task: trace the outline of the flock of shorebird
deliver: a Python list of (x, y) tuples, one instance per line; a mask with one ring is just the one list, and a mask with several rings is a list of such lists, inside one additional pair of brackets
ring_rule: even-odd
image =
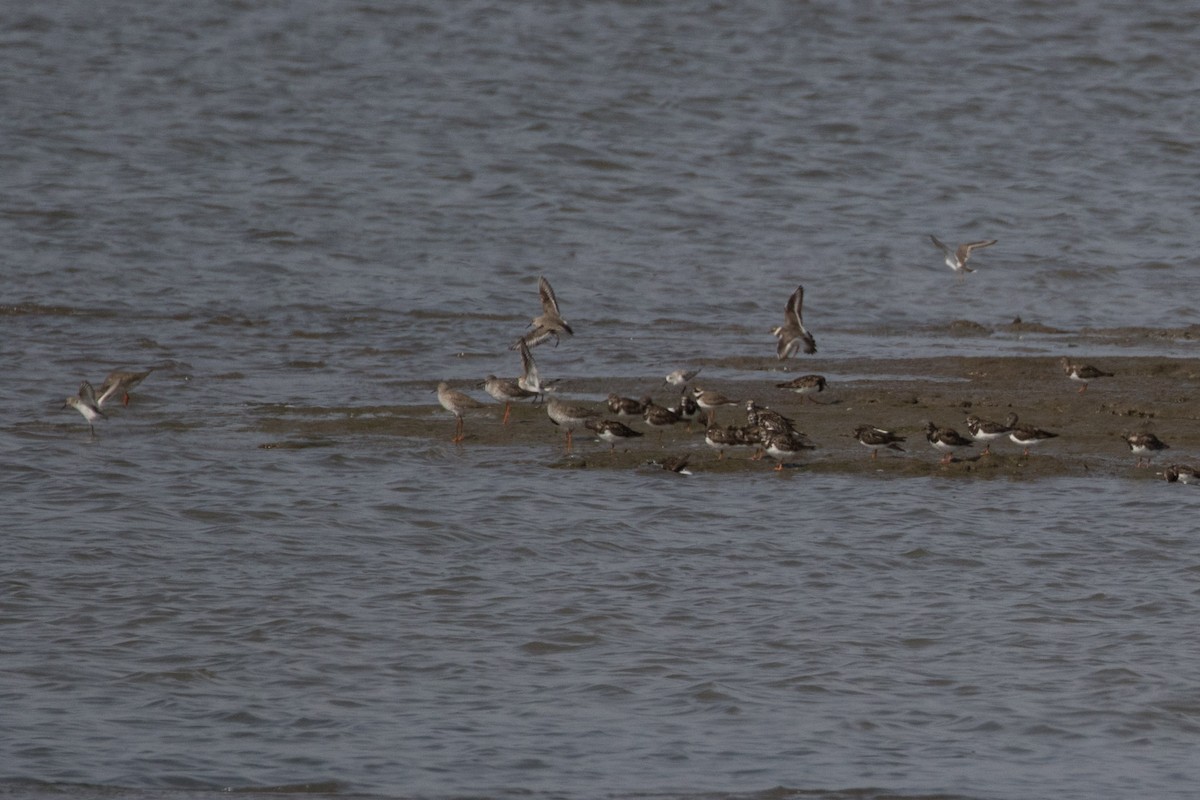
[[(690, 426), (701, 411), (705, 413), (705, 442), (723, 458), (728, 450), (752, 449), (756, 459), (769, 455), (781, 470), (787, 461), (816, 446), (794, 426), (794, 420), (750, 400), (745, 401), (746, 425), (719, 426), (714, 419), (718, 408), (742, 404), (715, 391), (687, 386), (701, 370), (677, 370), (664, 377), (667, 384), (681, 388), (676, 406), (657, 405), (649, 395), (638, 399), (609, 394), (606, 407), (616, 417), (639, 417), (652, 429), (662, 429), (685, 421)], [(556, 387), (541, 378), (530, 349), (553, 338), (555, 346), (575, 332), (563, 317), (553, 288), (544, 276), (537, 282), (542, 313), (533, 318), (526, 333), (515, 340), (509, 349), (519, 351), (523, 374), (512, 380), (489, 375), (479, 385), (494, 399), (505, 404), (502, 425), (509, 422), (512, 403), (528, 399), (544, 405), (549, 419), (565, 431), (565, 452), (572, 452), (574, 432), (584, 428), (611, 446), (645, 435), (612, 416), (606, 417), (592, 405), (566, 402), (551, 394)], [(941, 464), (953, 462), (955, 454), (983, 442), (982, 455), (990, 455), (991, 442), (1007, 437), (1029, 455), (1030, 449), (1059, 435), (1019, 421), (1016, 414), (1011, 414), (1001, 423), (970, 415), (965, 419), (968, 436), (928, 421), (923, 432), (928, 443), (943, 454)], [(114, 370), (105, 378), (98, 392), (85, 379), (76, 395), (66, 399), (63, 408), (74, 408), (85, 418), (94, 437), (94, 422), (106, 416), (102, 406), (118, 394), (128, 407), (131, 393), (154, 369), (139, 372)], [(803, 322), (804, 287), (800, 285), (786, 300), (783, 324), (772, 328), (778, 359), (785, 360), (802, 349), (805, 354), (816, 354), (816, 341)], [(436, 390), (440, 405), (455, 416), (454, 444), (464, 441), (464, 414), (485, 404), (441, 381)], [(879, 450), (901, 451), (906, 438), (882, 427), (859, 425), (852, 436), (877, 459)], [(931, 234), (930, 241), (945, 254), (945, 262), (962, 281), (972, 252), (996, 244), (997, 239), (964, 243), (953, 250)], [(1151, 457), (1170, 447), (1147, 430), (1121, 434), (1140, 466), (1149, 466)], [(1114, 375), (1088, 364), (1077, 364), (1065, 357), (1059, 360), (1064, 374), (1086, 392), (1089, 382)], [(812, 396), (825, 390), (828, 381), (821, 375), (805, 375), (775, 385), (817, 402)], [(1200, 483), (1200, 470), (1184, 465), (1170, 465), (1163, 474), (1169, 482)], [(687, 464), (687, 456), (662, 461), (666, 469), (683, 472)]]
[[(490, 374), (480, 385), (493, 399), (504, 404), (503, 425), (508, 423), (512, 402), (527, 400), (544, 404), (549, 420), (564, 430), (564, 452), (572, 453), (574, 432), (587, 429), (614, 451), (617, 444), (645, 435), (618, 418), (640, 418), (651, 430), (686, 422), (689, 426), (702, 412), (705, 416), (705, 442), (723, 459), (727, 451), (753, 449), (755, 459), (768, 455), (781, 470), (787, 461), (816, 446), (795, 427), (793, 420), (752, 400), (741, 403), (712, 390), (688, 386), (701, 370), (677, 370), (664, 377), (667, 384), (680, 388), (676, 405), (662, 406), (649, 397), (633, 398), (610, 394), (607, 399), (608, 416), (592, 404), (570, 403), (553, 396), (554, 386), (540, 378), (530, 349), (552, 338), (556, 344), (575, 333), (562, 315), (556, 295), (545, 276), (537, 281), (542, 311), (510, 348), (520, 352), (523, 372), (517, 379), (502, 379)], [(955, 454), (982, 442), (982, 455), (990, 455), (992, 442), (1006, 437), (1030, 455), (1030, 449), (1059, 435), (1022, 422), (1012, 413), (1002, 423), (971, 415), (966, 418), (967, 437), (950, 427), (927, 423), (923, 432), (929, 445), (941, 453), (943, 465), (954, 461)], [(776, 355), (782, 361), (801, 350), (808, 355), (816, 352), (816, 341), (803, 323), (804, 286), (799, 286), (786, 300), (783, 324), (770, 329), (777, 340)], [(457, 419), (453, 442), (464, 440), (464, 413), (486, 405), (442, 381), (436, 389), (440, 404)], [(852, 434), (877, 459), (879, 450), (902, 451), (906, 437), (881, 427), (860, 424)], [(945, 254), (945, 263), (962, 279), (973, 251), (996, 244), (996, 240), (975, 241), (951, 249), (931, 234), (931, 242)], [(1137, 466), (1149, 465), (1150, 458), (1169, 447), (1152, 433), (1143, 431), (1121, 434), (1132, 453), (1138, 457)], [(1060, 364), (1066, 377), (1080, 384), (1079, 393), (1086, 392), (1089, 382), (1114, 376), (1109, 372), (1062, 357)], [(777, 385), (818, 403), (813, 396), (825, 390), (828, 381), (821, 375), (804, 375)], [(714, 419), (718, 408), (743, 404), (746, 415), (746, 425), (718, 425)], [(1172, 465), (1164, 474), (1168, 481), (1200, 482), (1200, 473), (1188, 466)], [(685, 471), (689, 457), (683, 456), (660, 461), (665, 469)]]

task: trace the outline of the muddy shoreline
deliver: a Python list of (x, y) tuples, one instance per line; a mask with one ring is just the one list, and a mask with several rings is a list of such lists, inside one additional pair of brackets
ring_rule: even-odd
[[(1109, 474), (1140, 478), (1160, 477), (1162, 465), (1196, 462), (1200, 446), (1200, 358), (1113, 357), (1093, 362), (1116, 375), (1091, 382), (1084, 392), (1064, 375), (1055, 356), (893, 358), (888, 360), (802, 358), (781, 364), (773, 359), (737, 359), (738, 373), (760, 376), (744, 380), (721, 380), (702, 373), (692, 383), (742, 401), (749, 398), (789, 416), (818, 447), (787, 465), (784, 474), (808, 471), (905, 476), (928, 475), (976, 475), (1022, 477)], [(343, 447), (359, 437), (415, 437), (445, 447), (533, 448), (531, 458), (556, 467), (630, 469), (667, 456), (688, 454), (693, 472), (769, 471), (775, 463), (738, 453), (721, 458), (704, 443), (702, 423), (652, 431), (639, 418), (622, 420), (645, 435), (613, 450), (582, 430), (569, 457), (563, 453), (563, 432), (550, 422), (543, 408), (527, 403), (514, 405), (509, 425), (500, 425), (502, 408), (473, 385), (457, 386), (490, 405), (468, 415), (462, 444), (450, 444), (455, 419), (437, 405), (321, 408), (263, 406), (254, 425), (265, 448)], [(1006, 438), (993, 444), (991, 455), (981, 456), (979, 444), (945, 466), (922, 434), (927, 419), (966, 434), (965, 417), (969, 414), (1000, 421), (1012, 411), (1024, 422), (1060, 434), (1026, 456)], [(660, 404), (675, 404), (679, 392), (656, 376), (599, 380), (572, 380), (561, 387), (560, 397), (581, 402), (613, 392), (638, 398), (650, 393)], [(883, 451), (877, 460), (850, 435), (860, 423), (884, 427), (907, 437), (904, 453)], [(1170, 446), (1149, 469), (1139, 468), (1120, 434), (1135, 430), (1150, 430)], [(775, 385), (808, 372), (829, 376), (829, 388), (810, 401)], [(730, 406), (717, 412), (720, 424), (745, 424), (744, 409)], [(594, 407), (609, 416), (603, 402)]]

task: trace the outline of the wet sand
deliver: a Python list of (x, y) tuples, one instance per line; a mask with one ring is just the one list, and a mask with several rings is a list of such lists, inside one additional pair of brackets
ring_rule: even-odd
[[(959, 475), (1032, 478), (1063, 475), (1119, 475), (1134, 478), (1160, 478), (1164, 464), (1199, 462), (1200, 444), (1200, 359), (1139, 357), (1076, 359), (1116, 374), (1092, 382), (1084, 393), (1062, 373), (1057, 357), (948, 357), (880, 360), (803, 358), (781, 363), (773, 359), (730, 359), (712, 364), (762, 376), (742, 381), (707, 380), (704, 372), (692, 383), (742, 401), (751, 398), (790, 417), (818, 448), (788, 462), (784, 474), (811, 472), (861, 473), (884, 476)], [(574, 454), (564, 455), (562, 430), (550, 422), (543, 408), (527, 403), (514, 404), (509, 424), (501, 426), (502, 404), (467, 415), (463, 443), (451, 445), (455, 419), (437, 405), (321, 408), (262, 406), (255, 425), (265, 448), (345, 446), (362, 437), (411, 437), (463, 448), (533, 448), (522, 456), (536, 460), (542, 452), (546, 466), (568, 468), (633, 469), (656, 459), (687, 454), (692, 472), (770, 471), (776, 465), (769, 457), (754, 462), (745, 451), (721, 458), (704, 443), (703, 422), (676, 425), (660, 433), (636, 418), (620, 418), (643, 435), (612, 451), (587, 431), (576, 432)], [(1000, 422), (1012, 411), (1024, 422), (1060, 435), (1022, 456), (1022, 448), (1005, 438), (992, 443), (991, 455), (981, 456), (982, 443), (960, 453), (951, 464), (939, 464), (941, 454), (927, 443), (923, 431), (927, 419), (967, 435), (965, 419), (969, 413)], [(560, 396), (571, 401), (617, 393), (638, 398), (650, 393), (659, 404), (675, 405), (679, 392), (657, 376), (598, 380), (573, 380), (561, 388)], [(904, 453), (883, 450), (876, 461), (851, 435), (859, 424), (879, 425), (907, 437)], [(1135, 430), (1150, 430), (1171, 447), (1154, 458), (1153, 468), (1139, 468), (1120, 434)], [(774, 385), (803, 374), (827, 374), (830, 386), (811, 401)], [(743, 407), (729, 406), (716, 413), (719, 424), (746, 424)], [(474, 386), (458, 387), (491, 405), (491, 399)], [(604, 403), (593, 406), (608, 417)]]

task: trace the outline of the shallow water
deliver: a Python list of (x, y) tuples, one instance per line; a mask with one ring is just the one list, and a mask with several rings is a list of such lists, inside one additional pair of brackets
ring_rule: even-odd
[[(1080, 328), (1186, 328), (1197, 321), (1194, 199), (1196, 16), (1167, 4), (847, 4), (463, 3), (444, 6), (203, 3), (161, 7), (59, 4), (54, 11), (2, 10), (5, 282), (0, 462), (8, 501), (2, 555), (0, 796), (130, 797), (239, 791), (442, 798), (468, 796), (1187, 797), (1196, 783), (1195, 519), (1200, 492), (1155, 481), (892, 479), (806, 473), (674, 476), (658, 471), (564, 469), (555, 446), (452, 447), (450, 421), (431, 409), (427, 436), (395, 436), (385, 423), (397, 407), (432, 407), (440, 378), (464, 385), (520, 368), (508, 345), (537, 310), (536, 276), (549, 276), (577, 336), (534, 351), (545, 377), (658, 379), (672, 368), (701, 364), (714, 381), (760, 379), (787, 296), (801, 282), (822, 358), (1071, 353), (1195, 355), (1191, 339), (1079, 336)], [(115, 367), (158, 369), (91, 437), (61, 399)], [(379, 422), (280, 448), (267, 423), (291, 410), (354, 409)], [(960, 286), (925, 237), (998, 239)], [(1015, 316), (1066, 331), (1025, 335), (1005, 327)]]

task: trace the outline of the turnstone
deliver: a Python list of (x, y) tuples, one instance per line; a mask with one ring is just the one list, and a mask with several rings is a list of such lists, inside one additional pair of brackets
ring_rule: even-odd
[(953, 461), (954, 452), (973, 446), (972, 441), (962, 436), (953, 428), (938, 427), (931, 421), (926, 424), (925, 432), (927, 439), (931, 446), (943, 453), (942, 464), (947, 464)]
[(698, 368), (693, 370), (678, 369), (665, 376), (665, 380), (668, 384), (677, 386), (686, 384), (697, 375), (699, 374), (702, 368)]
[(795, 432), (793, 420), (771, 409), (760, 406), (752, 399), (748, 399), (745, 405), (748, 425), (760, 427), (769, 432)]
[(714, 422), (708, 426), (705, 432), (705, 443), (710, 447), (718, 451), (718, 460), (723, 460), (726, 450), (756, 446), (761, 441), (761, 432), (758, 428), (730, 426), (725, 427), (719, 425)]
[[(539, 295), (543, 313), (532, 320), (529, 326), (533, 329), (518, 340), (531, 348), (553, 337), (557, 346), (560, 340), (560, 334), (573, 335), (573, 331), (569, 324), (562, 318), (554, 291), (546, 278), (539, 276)], [(509, 349), (518, 349), (518, 344), (514, 343)]]
[(1166, 482), (1177, 482), (1187, 484), (1200, 484), (1200, 472), (1194, 467), (1186, 465), (1171, 465), (1165, 469), (1163, 474)]
[(1002, 438), (1010, 433), (1017, 422), (1018, 416), (1014, 413), (1009, 413), (1003, 424), (992, 421), (982, 419), (976, 415), (969, 415), (966, 419), (967, 430), (972, 439), (985, 442), (985, 448), (980, 455), (990, 455), (990, 442)]
[(736, 405), (738, 401), (732, 400), (723, 395), (718, 392), (710, 390), (706, 391), (696, 386), (692, 391), (693, 396), (698, 406), (707, 412), (707, 421), (711, 425), (715, 418), (715, 410), (721, 406), (730, 405)]
[(772, 328), (772, 333), (778, 340), (777, 355), (780, 360), (784, 360), (795, 352), (803, 344), (805, 354), (813, 354), (817, 352), (814, 338), (803, 325), (802, 314), (802, 307), (804, 295), (804, 289), (801, 284), (789, 298), (785, 307), (785, 320), (783, 325)]
[(456, 417), (455, 435), (451, 442), (458, 444), (464, 439), (464, 421), (463, 414), (468, 410), (480, 408), (485, 404), (465, 394), (451, 388), (447, 382), (441, 381), (436, 390), (439, 402), (444, 408)]
[(769, 432), (764, 438), (763, 442), (766, 454), (777, 462), (775, 469), (780, 472), (784, 467), (785, 460), (798, 456), (804, 450), (815, 449), (815, 446), (810, 443), (797, 433), (788, 431)]
[(892, 431), (868, 425), (860, 425), (854, 430), (854, 435), (858, 442), (872, 451), (871, 458), (876, 461), (879, 449), (888, 449), (900, 452), (906, 452), (898, 443), (906, 440), (904, 436), (899, 436)]
[(599, 418), (599, 412), (586, 405), (567, 403), (556, 398), (550, 398), (546, 405), (547, 413), (551, 421), (565, 429), (565, 452), (570, 453), (573, 448), (573, 431), (586, 425), (587, 421)]
[(1122, 437), (1129, 447), (1131, 452), (1138, 456), (1136, 467), (1149, 467), (1151, 459), (1155, 454), (1170, 447), (1157, 438), (1155, 434), (1147, 432), (1130, 432), (1122, 434)]
[(1046, 431), (1030, 425), (1020, 424), (1014, 426), (1009, 435), (1010, 440), (1024, 448), (1023, 455), (1029, 456), (1029, 448), (1049, 439), (1057, 438), (1059, 434)]
[(688, 422), (688, 431), (691, 432), (691, 423), (700, 410), (699, 406), (693, 396), (689, 394), (686, 387), (681, 391), (679, 405), (676, 410), (680, 418)]
[(651, 427), (661, 429), (680, 422), (680, 414), (674, 409), (656, 404), (648, 395), (641, 400), (644, 406), (643, 417), (644, 422)]
[(512, 402), (525, 399), (538, 397), (537, 393), (521, 387), (518, 380), (514, 380), (498, 378), (494, 375), (488, 374), (481, 385), (485, 392), (494, 399), (505, 404), (502, 423), (506, 425), (509, 421)]
[(644, 403), (640, 400), (627, 397), (623, 397), (615, 393), (610, 393), (607, 398), (607, 406), (611, 412), (620, 416), (641, 416), (645, 409)]
[(137, 386), (154, 371), (153, 367), (145, 371), (139, 372), (116, 370), (110, 372), (102, 383), (97, 394), (96, 405), (102, 408), (107, 401), (117, 394), (121, 394), (123, 405), (127, 407), (130, 402), (129, 392)]
[(617, 441), (644, 436), (642, 432), (634, 430), (617, 420), (588, 418), (584, 423), (585, 427), (597, 434), (598, 438), (610, 444), (610, 452), (615, 452), (615, 445)]
[(691, 471), (687, 469), (690, 456), (687, 454), (679, 456), (672, 456), (663, 458), (661, 462), (650, 462), (653, 463), (658, 463), (664, 470), (684, 475), (692, 475)]
[(1088, 382), (1097, 378), (1114, 376), (1114, 373), (1103, 371), (1091, 365), (1072, 363), (1068, 357), (1061, 357), (1060, 364), (1067, 377), (1083, 384), (1077, 392), (1082, 393), (1088, 388)]
[(812, 395), (824, 391), (828, 383), (824, 376), (814, 374), (801, 376), (787, 382), (776, 384), (776, 388), (786, 389), (807, 398), (810, 402), (819, 403)]
[(100, 418), (107, 418), (98, 405), (95, 391), (90, 382), (85, 380), (81, 384), (76, 396), (69, 397), (64, 401), (63, 409), (74, 408), (88, 421), (90, 433), (94, 436), (94, 422)]
[(973, 251), (994, 245), (999, 240), (983, 240), (959, 245), (954, 251), (932, 234), (928, 237), (936, 247), (942, 251), (945, 257), (945, 262), (958, 276), (960, 283), (964, 278), (966, 273), (975, 271), (966, 265)]

